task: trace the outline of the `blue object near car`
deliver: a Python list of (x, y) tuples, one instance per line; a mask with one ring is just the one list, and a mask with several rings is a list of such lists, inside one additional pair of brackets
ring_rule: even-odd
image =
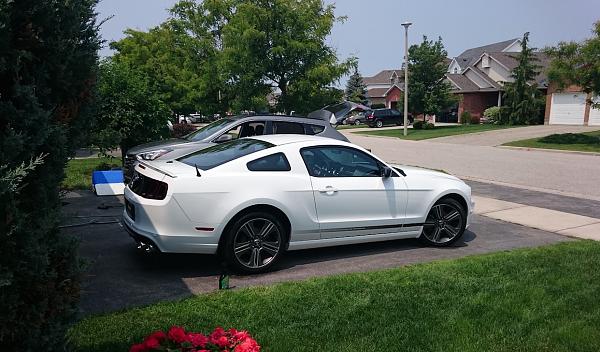
[(92, 186), (94, 191), (98, 196), (107, 195), (122, 195), (124, 191), (125, 184), (124, 183), (123, 173), (121, 169), (116, 170), (102, 171), (93, 171), (92, 176)]

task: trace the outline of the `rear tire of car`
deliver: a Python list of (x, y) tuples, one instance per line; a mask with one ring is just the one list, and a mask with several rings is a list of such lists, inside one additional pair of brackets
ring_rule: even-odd
[(461, 203), (454, 199), (448, 197), (440, 200), (433, 205), (428, 214), (421, 233), (419, 240), (424, 243), (431, 246), (442, 247), (449, 246), (461, 238), (465, 231), (467, 220), (467, 211)]
[(357, 120), (354, 122), (355, 127), (356, 126), (357, 126), (361, 124), (361, 122)]
[(382, 120), (378, 120), (375, 122), (375, 126), (378, 128), (384, 127), (383, 126), (383, 122)]
[(227, 236), (224, 246), (223, 254), (228, 265), (236, 272), (251, 274), (261, 273), (269, 270), (275, 265), (283, 254), (287, 240), (287, 234), (282, 223), (277, 217), (265, 212), (259, 212), (247, 213), (240, 217), (230, 226), (225, 234)]

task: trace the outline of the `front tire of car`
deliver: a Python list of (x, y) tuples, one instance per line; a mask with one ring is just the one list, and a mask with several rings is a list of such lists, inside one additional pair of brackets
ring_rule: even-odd
[(459, 239), (463, 234), (465, 230), (467, 221), (467, 215), (466, 210), (462, 204), (456, 200), (451, 198), (443, 198), (434, 204), (428, 214), (425, 222), (423, 226), (423, 230), (419, 238), (424, 243), (432, 246), (443, 247), (451, 245)]
[(375, 124), (377, 128), (379, 128), (383, 127), (383, 121), (379, 120), (377, 120)]
[(224, 253), (225, 258), (230, 267), (238, 272), (251, 274), (260, 273), (267, 271), (277, 262), (282, 255), (284, 251), (287, 235), (284, 227), (282, 223), (277, 217), (265, 212), (253, 212), (244, 215), (237, 219), (229, 228), (225, 244)]

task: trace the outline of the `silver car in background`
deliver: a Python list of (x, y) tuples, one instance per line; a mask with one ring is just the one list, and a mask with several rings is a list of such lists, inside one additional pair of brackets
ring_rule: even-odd
[(143, 144), (129, 149), (126, 154), (124, 166), (124, 175), (126, 184), (130, 181), (136, 161), (141, 160), (148, 161), (194, 151), (200, 150), (216, 143), (220, 143), (240, 138), (264, 135), (279, 134), (290, 134), (313, 135), (331, 138), (348, 142), (347, 138), (332, 126), (329, 118), (319, 117), (307, 117), (276, 115), (240, 115), (221, 119), (213, 122), (184, 137), (164, 140)]

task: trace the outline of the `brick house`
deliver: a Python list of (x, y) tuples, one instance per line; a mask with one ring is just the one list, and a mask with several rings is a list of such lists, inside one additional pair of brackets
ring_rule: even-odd
[(383, 70), (371, 77), (364, 77), (363, 80), (367, 90), (367, 95), (368, 105), (379, 104), (383, 104), (388, 108), (392, 108), (396, 109), (399, 104), (401, 104), (402, 94), (404, 87), (404, 71), (401, 69), (392, 69), (390, 70)]
[[(481, 118), (486, 108), (502, 105), (502, 96), (504, 92), (504, 83), (512, 81), (512, 71), (518, 64), (515, 56), (520, 50), (520, 40), (516, 39), (509, 40), (480, 47), (469, 49), (453, 59), (448, 67), (447, 80), (453, 87), (452, 92), (459, 95), (458, 113), (459, 117), (463, 112), (468, 111), (474, 118)], [(548, 83), (544, 71), (548, 64), (548, 59), (545, 54), (537, 51), (538, 64), (542, 67), (541, 72), (533, 83), (545, 94), (548, 87)]]

